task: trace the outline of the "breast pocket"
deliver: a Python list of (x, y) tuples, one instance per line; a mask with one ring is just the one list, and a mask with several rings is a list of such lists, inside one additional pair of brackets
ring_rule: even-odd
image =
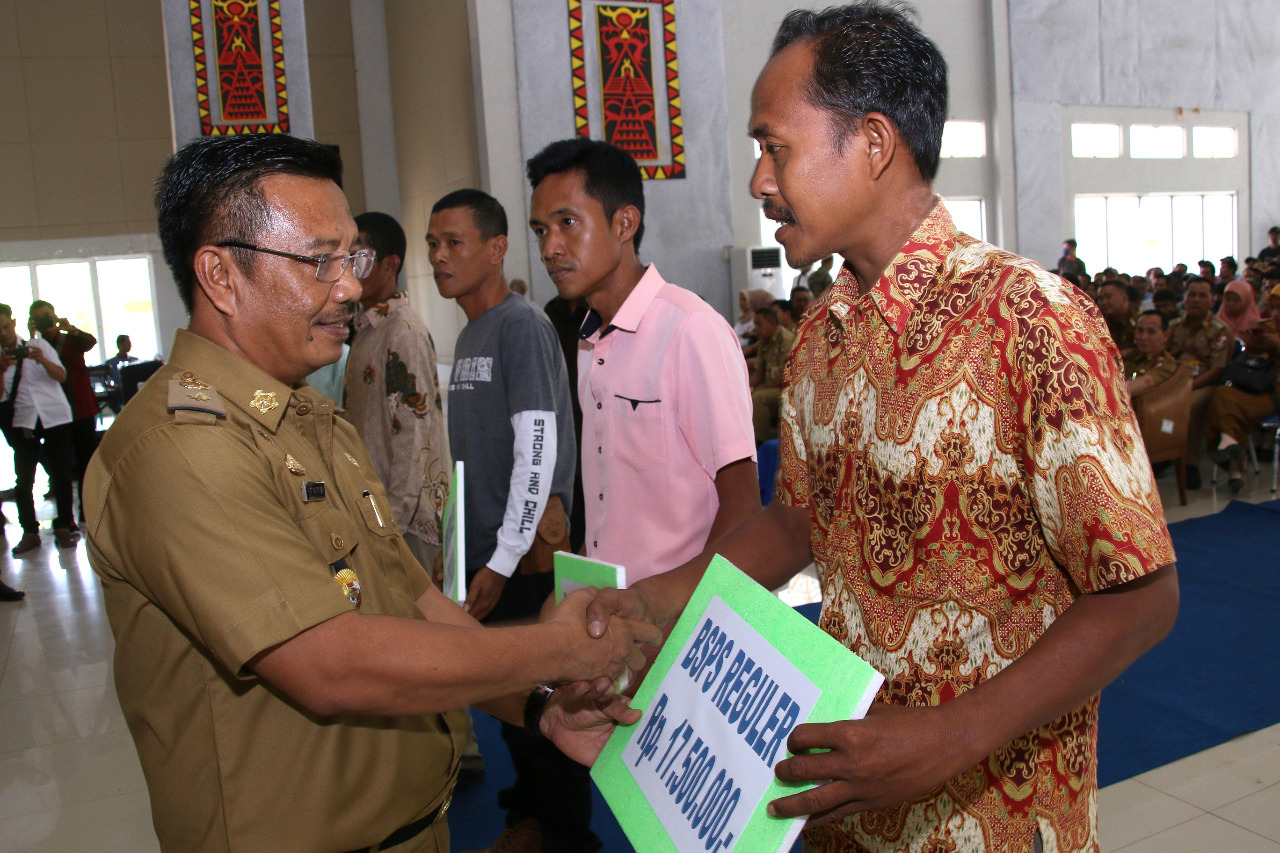
[(299, 524), (305, 536), (313, 545), (326, 563), (331, 564), (348, 557), (360, 542), (360, 530), (354, 520), (339, 510), (330, 505), (321, 508), (307, 517), (299, 519)]
[(668, 411), (668, 404), (662, 400), (638, 395), (634, 397), (616, 394), (611, 402), (611, 432), (614, 437), (614, 451), (625, 465), (639, 471), (646, 471), (658, 465), (666, 451), (666, 422)]

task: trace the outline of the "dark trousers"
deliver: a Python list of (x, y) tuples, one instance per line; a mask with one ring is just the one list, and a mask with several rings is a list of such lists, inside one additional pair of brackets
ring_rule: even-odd
[[(516, 775), (515, 784), (499, 793), (499, 805), (507, 811), (507, 824), (511, 825), (523, 819), (536, 818), (542, 831), (542, 853), (590, 853), (600, 848), (600, 841), (590, 829), (591, 797), (589, 770), (563, 755), (549, 740), (503, 722), (500, 729), (511, 756)], [(553, 588), (552, 573), (526, 575), (517, 570), (505, 585), (499, 601), (484, 621), (487, 625), (514, 619), (536, 617)]]
[(97, 431), (97, 415), (75, 420), (71, 423), (73, 450), (73, 468), (70, 479), (76, 484), (80, 496), (79, 505), (79, 514), (83, 518), (83, 479), (89, 462), (99, 443), (99, 437)]
[(564, 756), (549, 740), (504, 722), (501, 726), (502, 736), (509, 750), (516, 773), (516, 784), (499, 792), (499, 806), (506, 809), (508, 826), (530, 817), (538, 819), (542, 833), (542, 853), (590, 853), (600, 848), (602, 841), (590, 830), (591, 796), (589, 769)]
[(25, 533), (37, 532), (38, 528), (33, 495), (35, 469), (41, 458), (41, 448), (45, 450), (45, 463), (54, 495), (57, 513), (53, 525), (55, 529), (69, 529), (74, 526), (71, 481), (74, 450), (71, 423), (47, 429), (38, 423), (34, 430), (15, 428), (6, 431), (6, 437), (13, 448), (16, 479), (15, 496), (20, 523)]

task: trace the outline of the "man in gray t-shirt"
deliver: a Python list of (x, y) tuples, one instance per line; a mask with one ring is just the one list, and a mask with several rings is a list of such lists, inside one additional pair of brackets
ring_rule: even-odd
[[(475, 189), (446, 194), (432, 209), (427, 236), (430, 260), (440, 295), (456, 300), (469, 320), (455, 343), (455, 358), (448, 391), (448, 427), (452, 456), (464, 462), (466, 545), (468, 586), (466, 608), (476, 618), (489, 622), (535, 615), (552, 588), (552, 573), (521, 572), (519, 564), (531, 550), (549, 559), (549, 544), (568, 548), (567, 514), (571, 509), (577, 451), (567, 369), (556, 332), (548, 318), (525, 298), (510, 291), (501, 267), (507, 244), (506, 214), (495, 199)], [(587, 770), (564, 757), (547, 741), (504, 723), (501, 730), (516, 769), (516, 784), (505, 793), (508, 845), (520, 850), (590, 851), (600, 846), (589, 828), (590, 802)], [(568, 800), (586, 807), (564, 807), (566, 790), (580, 794)]]

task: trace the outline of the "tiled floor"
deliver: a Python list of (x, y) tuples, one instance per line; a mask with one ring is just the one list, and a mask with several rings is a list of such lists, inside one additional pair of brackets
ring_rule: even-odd
[[(0, 604), (0, 853), (27, 851), (138, 853), (159, 850), (152, 830), (144, 781), (114, 693), (111, 677), (113, 644), (98, 583), (87, 563), (83, 542), (75, 551), (58, 552), (49, 534), (44, 548), (16, 560), (0, 550), (0, 579), (28, 592), (21, 604)], [(1106, 788), (1101, 793), (1099, 809), (1103, 850), (1129, 853), (1280, 852), (1280, 724)], [(1229, 500), (1224, 484), (1192, 493), (1189, 507), (1178, 507), (1171, 477), (1160, 481), (1170, 521), (1218, 512)], [(1271, 499), (1269, 465), (1260, 476), (1248, 476), (1242, 500)], [(797, 579), (783, 596), (794, 602), (812, 599), (818, 587), (811, 574)], [(8, 527), (9, 542), (17, 541), (17, 527)], [(8, 482), (7, 472), (0, 471), (0, 483)]]

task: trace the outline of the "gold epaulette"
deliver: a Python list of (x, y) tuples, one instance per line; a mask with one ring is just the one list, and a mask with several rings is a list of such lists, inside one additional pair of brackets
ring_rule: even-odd
[(213, 423), (217, 418), (226, 416), (226, 408), (218, 392), (189, 372), (184, 372), (175, 375), (169, 382), (168, 391), (168, 407), (178, 422)]

